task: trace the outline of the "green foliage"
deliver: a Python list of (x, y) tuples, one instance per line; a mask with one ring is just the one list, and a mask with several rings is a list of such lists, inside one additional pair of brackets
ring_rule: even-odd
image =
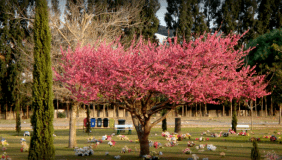
[(64, 112), (58, 112), (57, 115), (58, 118), (66, 118), (66, 113)]
[(251, 159), (254, 160), (260, 160), (261, 157), (259, 151), (258, 147), (257, 142), (255, 139), (253, 142), (253, 147), (251, 151)]
[(186, 42), (191, 40), (191, 33), (193, 33), (194, 37), (196, 37), (201, 34), (202, 34), (206, 31), (208, 31), (208, 28), (204, 19), (205, 18), (203, 13), (199, 11), (199, 2), (196, 0), (187, 1), (185, 0), (167, 0), (168, 5), (167, 10), (167, 12), (165, 16), (165, 20), (168, 28), (171, 29), (175, 30), (174, 35), (175, 36), (177, 36), (179, 42), (183, 41), (185, 38)]
[[(162, 121), (162, 129), (163, 133), (165, 131), (167, 131), (167, 120), (165, 119), (163, 120)], [(161, 116), (164, 116), (167, 112), (167, 110), (162, 110), (161, 112)]]
[(250, 51), (246, 58), (249, 65), (252, 66), (256, 65), (256, 69), (257, 73), (262, 74), (268, 74), (267, 79), (268, 80), (270, 80), (270, 84), (267, 89), (272, 92), (272, 97), (275, 102), (280, 103), (282, 102), (281, 94), (282, 88), (282, 69), (282, 55), (280, 50), (280, 46), (282, 46), (282, 30), (280, 29), (275, 29), (270, 32), (263, 35), (259, 36), (255, 39), (251, 40), (247, 45), (247, 48), (253, 47), (257, 47)]
[(236, 132), (236, 128), (238, 120), (237, 119), (236, 106), (235, 104), (234, 106), (233, 109), (234, 107), (232, 114), (232, 123), (231, 121), (232, 126), (232, 130)]
[(50, 56), (51, 40), (51, 35), (48, 22), (48, 8), (46, 0), (36, 0), (34, 28), (34, 62), (32, 96), (33, 97), (32, 104), (33, 114), (31, 118), (31, 123), (33, 127), (33, 135), (31, 138), (28, 160), (34, 160), (41, 159), (50, 160), (55, 158), (55, 149), (53, 143), (53, 119), (54, 113), (53, 100), (52, 79), (51, 60)]

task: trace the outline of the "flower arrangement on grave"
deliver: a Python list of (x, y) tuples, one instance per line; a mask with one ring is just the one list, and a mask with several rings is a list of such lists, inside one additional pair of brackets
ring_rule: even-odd
[(117, 137), (121, 140), (125, 140), (129, 141), (129, 138), (127, 136), (123, 135), (118, 135)]
[(1, 159), (2, 160), (11, 160), (11, 159), (7, 154), (6, 152), (3, 152)]
[(77, 156), (89, 156), (94, 154), (94, 152), (91, 146), (86, 147), (80, 148), (77, 147), (74, 149), (76, 157)]
[(120, 159), (122, 157), (118, 155), (113, 157), (115, 158), (113, 159)]
[(277, 140), (277, 137), (273, 135), (270, 137), (270, 141), (274, 142), (275, 141)]
[(182, 141), (183, 138), (182, 135), (177, 135), (177, 141)]
[(224, 137), (228, 137), (229, 136), (229, 132), (226, 132), (225, 134), (224, 132), (222, 136)]
[(113, 139), (112, 141), (109, 141), (108, 143), (110, 147), (115, 146), (115, 142), (116, 143)]
[(225, 152), (220, 152), (220, 156), (223, 157), (225, 156)]
[(5, 151), (6, 150), (8, 145), (9, 145), (7, 141), (3, 138), (2, 138), (1, 142), (2, 146), (2, 150)]
[(251, 142), (256, 141), (260, 141), (260, 138), (252, 137), (249, 139)]
[(208, 144), (207, 147), (208, 150), (215, 151), (216, 150), (216, 146), (215, 146), (212, 144)]
[(184, 134), (182, 134), (183, 139), (191, 139), (191, 135), (188, 133)]
[(230, 128), (228, 132), (231, 134), (236, 134), (236, 132), (231, 129)]
[(160, 152), (158, 154), (156, 151), (152, 151), (151, 153), (152, 157), (151, 159), (154, 160), (158, 160), (159, 159), (158, 155), (161, 155)]
[(191, 154), (193, 152), (189, 149), (191, 148), (185, 148), (182, 152), (185, 154)]
[(205, 148), (205, 144), (200, 144), (199, 147), (200, 149), (204, 149)]
[(244, 131), (240, 132), (239, 131), (239, 135), (244, 136), (249, 136), (249, 133), (243, 132)]
[(188, 147), (192, 147), (196, 145), (195, 144), (192, 140), (192, 142), (188, 141), (187, 144)]
[(29, 149), (29, 145), (27, 145), (26, 141), (22, 141), (21, 143), (22, 149), (21, 147), (21, 152), (27, 152)]
[(143, 158), (145, 160), (149, 160), (153, 157), (150, 155), (144, 155)]
[(206, 132), (202, 132), (201, 135), (206, 135), (207, 133)]
[(160, 142), (154, 142), (153, 146), (155, 146), (153, 147), (157, 149), (160, 148), (162, 146)]
[(265, 158), (268, 160), (279, 160), (280, 158), (280, 156), (279, 155), (275, 153), (276, 152), (272, 150), (271, 152), (269, 151), (266, 153)]
[(215, 138), (221, 137), (221, 135), (216, 133), (211, 133), (211, 137), (217, 137)]
[(121, 153), (130, 153), (132, 150), (126, 146), (124, 146), (121, 151)]
[(168, 137), (170, 134), (167, 130), (166, 132), (162, 132), (162, 136), (164, 137)]

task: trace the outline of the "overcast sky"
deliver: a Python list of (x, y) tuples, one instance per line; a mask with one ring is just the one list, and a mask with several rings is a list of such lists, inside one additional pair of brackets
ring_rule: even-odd
[(164, 18), (165, 14), (167, 11), (166, 7), (167, 9), (167, 4), (166, 0), (159, 0), (160, 5), (160, 9), (157, 11), (156, 16), (157, 16), (159, 20), (159, 24), (163, 26), (167, 26), (166, 25)]

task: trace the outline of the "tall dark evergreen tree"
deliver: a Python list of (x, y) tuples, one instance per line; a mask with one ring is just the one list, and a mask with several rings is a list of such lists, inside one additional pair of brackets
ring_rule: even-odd
[(258, 12), (258, 18), (257, 29), (256, 29), (259, 35), (261, 35), (265, 33), (270, 31), (272, 27), (271, 25), (270, 27), (270, 22), (273, 11), (272, 8), (274, 4), (274, 0), (258, 0), (259, 5)]
[(140, 13), (141, 22), (142, 24), (139, 33), (136, 34), (140, 34), (147, 40), (149, 39), (153, 42), (157, 42), (157, 40), (154, 34), (158, 31), (159, 23), (159, 21), (157, 17), (156, 16), (156, 12), (159, 10), (160, 6), (158, 0), (145, 0), (143, 7)]
[(214, 26), (213, 22), (214, 24), (213, 20), (216, 19), (220, 5), (221, 5), (221, 1), (219, 0), (205, 0), (201, 1), (204, 3), (204, 12), (203, 12), (204, 14), (207, 19), (207, 25), (208, 29), (212, 30), (213, 33), (215, 30), (213, 24)]
[(51, 35), (48, 23), (48, 8), (46, 0), (36, 0), (35, 3), (36, 7), (35, 10), (34, 33), (34, 59), (33, 82), (33, 90), (32, 94), (33, 98), (32, 105), (33, 110), (33, 114), (31, 118), (31, 122), (33, 129), (33, 133), (31, 139), (29, 152), (28, 159), (31, 160), (45, 159), (46, 160), (55, 158), (55, 151), (53, 143), (53, 121), (54, 111), (53, 102), (52, 79), (51, 60), (50, 56), (51, 40)]
[[(181, 0), (167, 0), (168, 7), (167, 8), (167, 13), (165, 15), (165, 21), (168, 29), (170, 29), (174, 30), (174, 36), (179, 35), (177, 34), (179, 30), (179, 21), (178, 17), (180, 16), (180, 8)], [(186, 17), (185, 15), (184, 17)], [(184, 11), (184, 8), (183, 9)]]
[(230, 34), (232, 30), (232, 32), (233, 32), (237, 31), (238, 22), (238, 18), (240, 9), (240, 3), (237, 2), (239, 1), (233, 0), (225, 0), (222, 5), (220, 10), (218, 12), (220, 13), (217, 13), (217, 20), (216, 18), (217, 29), (221, 28), (219, 29), (226, 35)]
[(199, 5), (200, 1), (196, 0), (167, 0), (168, 5), (167, 10), (167, 12), (165, 16), (165, 20), (167, 24), (168, 29), (171, 29), (176, 30), (175, 31), (174, 35), (177, 36), (179, 42), (184, 40), (189, 41), (191, 40), (191, 33), (193, 33), (194, 37), (194, 38), (208, 30), (208, 28), (205, 21), (204, 20), (205, 17), (203, 13), (199, 11)]
[[(0, 99), (1, 111), (3, 106), (5, 106), (6, 112), (6, 119), (7, 117), (7, 112), (9, 108), (10, 112), (12, 110), (19, 109), (16, 107), (17, 101), (17, 96), (19, 96), (22, 84), (21, 74), (24, 62), (23, 57), (24, 57), (21, 51), (25, 50), (24, 47), (24, 39), (26, 39), (27, 33), (27, 20), (19, 18), (25, 14), (26, 16), (26, 12), (28, 5), (28, 0), (20, 1), (15, 0), (13, 1), (0, 1), (0, 22), (2, 22), (2, 26), (0, 29), (0, 73), (1, 71), (0, 78)], [(18, 13), (14, 15), (7, 13)]]

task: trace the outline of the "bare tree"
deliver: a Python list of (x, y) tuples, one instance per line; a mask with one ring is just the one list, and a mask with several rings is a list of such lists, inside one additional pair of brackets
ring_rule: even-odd
[[(91, 45), (95, 43), (99, 43), (103, 41), (110, 42), (119, 37), (123, 34), (123, 29), (127, 27), (133, 27), (139, 24), (138, 20), (138, 16), (140, 11), (139, 7), (134, 7), (129, 4), (115, 9), (115, 11), (108, 12), (98, 5), (92, 8), (86, 8), (84, 2), (80, 0), (75, 4), (70, 2), (68, 5), (69, 12), (68, 10), (65, 14), (64, 19), (60, 19), (60, 14), (57, 12), (52, 12), (49, 19), (52, 36), (52, 48), (51, 53), (52, 57), (53, 69), (60, 72), (60, 66), (57, 64), (60, 60), (61, 53), (61, 49), (65, 50), (68, 49), (73, 49), (77, 47), (77, 45), (83, 46), (86, 45)], [(74, 99), (71, 106), (70, 121), (70, 127), (69, 148), (72, 148), (76, 146), (76, 114), (78, 111), (77, 109), (79, 105)], [(57, 99), (64, 100), (72, 98), (70, 92), (59, 82), (54, 82), (53, 89)], [(96, 104), (105, 102), (101, 99), (101, 102), (95, 102)]]

